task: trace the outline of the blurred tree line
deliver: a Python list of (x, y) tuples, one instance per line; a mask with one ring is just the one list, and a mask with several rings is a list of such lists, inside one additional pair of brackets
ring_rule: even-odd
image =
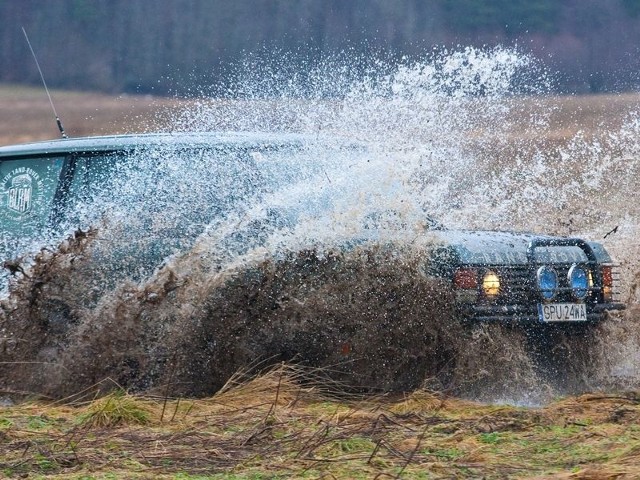
[(367, 56), (366, 50), (391, 52), (395, 55), (421, 56), (437, 47), (513, 45), (536, 56), (557, 75), (558, 91), (583, 92), (619, 91), (640, 88), (638, 48), (640, 44), (640, 0), (55, 0), (0, 0), (0, 82), (38, 84), (39, 77), (21, 30), (26, 28), (50, 86), (73, 89), (186, 95), (201, 85), (222, 85), (232, 77), (230, 66), (254, 52), (281, 52), (272, 59), (277, 62), (279, 54), (302, 68), (322, 56), (345, 49)]

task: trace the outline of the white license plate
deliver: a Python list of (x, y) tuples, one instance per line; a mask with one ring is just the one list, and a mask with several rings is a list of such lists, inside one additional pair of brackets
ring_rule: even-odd
[(578, 322), (587, 320), (586, 308), (586, 304), (562, 303), (556, 303), (554, 304), (538, 304), (539, 319), (543, 322)]

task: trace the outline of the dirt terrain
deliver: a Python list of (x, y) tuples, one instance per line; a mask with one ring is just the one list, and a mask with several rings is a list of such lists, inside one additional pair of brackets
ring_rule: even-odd
[[(628, 311), (608, 324), (594, 353), (616, 364), (616, 368), (633, 370), (630, 382), (596, 378), (595, 390), (561, 398), (540, 394), (514, 407), (513, 392), (506, 390), (502, 402), (493, 391), (488, 404), (478, 401), (497, 378), (502, 385), (529, 386), (538, 393), (548, 385), (529, 381), (526, 368), (503, 368), (519, 361), (505, 346), (522, 340), (508, 332), (476, 331), (457, 352), (460, 368), (486, 375), (468, 379), (471, 384), (462, 397), (438, 384), (423, 383), (402, 394), (354, 395), (354, 385), (339, 384), (341, 361), (353, 354), (354, 345), (337, 345), (334, 352), (310, 352), (329, 360), (337, 353), (335, 372), (285, 364), (269, 369), (253, 368), (254, 375), (237, 374), (220, 390), (225, 378), (210, 379), (197, 400), (174, 388), (158, 388), (136, 396), (116, 388), (118, 383), (132, 380), (128, 372), (120, 369), (121, 378), (105, 378), (101, 368), (123, 354), (118, 333), (103, 326), (99, 333), (112, 348), (86, 372), (79, 363), (69, 371), (38, 371), (40, 375), (59, 375), (61, 385), (69, 386), (74, 377), (89, 389), (52, 392), (15, 404), (15, 393), (30, 394), (41, 381), (35, 374), (31, 384), (12, 384), (12, 392), (0, 392), (0, 473), (9, 478), (252, 478), (564, 478), (587, 479), (640, 478), (640, 399), (635, 385), (636, 345), (638, 312), (637, 208), (635, 202), (635, 149), (621, 153), (627, 165), (606, 165), (604, 181), (595, 181), (591, 196), (609, 180), (620, 186), (599, 199), (598, 209), (578, 209), (572, 197), (562, 211), (540, 199), (534, 216), (508, 217), (515, 227), (562, 234), (587, 233), (599, 239), (614, 226), (607, 222), (624, 218), (620, 232), (608, 246), (622, 265)], [(143, 97), (118, 97), (53, 91), (54, 103), (70, 136), (170, 129), (167, 112), (180, 102)], [(531, 149), (541, 144), (560, 146), (577, 138), (604, 138), (603, 129), (618, 133), (638, 104), (639, 95), (540, 98), (523, 104), (523, 109), (539, 109), (551, 116), (544, 138), (532, 137)], [(176, 283), (190, 281), (193, 265), (187, 259), (164, 271), (144, 288), (122, 287), (117, 308), (97, 312), (105, 319), (142, 318), (145, 322), (127, 325), (131, 350), (139, 333), (154, 341), (164, 333), (154, 328), (156, 318), (179, 319), (188, 300), (184, 291), (174, 291)], [(0, 88), (0, 144), (54, 138), (58, 135), (45, 93), (39, 90), (7, 87)], [(414, 303), (395, 304), (403, 294), (415, 299), (426, 293), (417, 289), (406, 294), (411, 276), (399, 278), (396, 273), (364, 268), (359, 258), (347, 259), (365, 277), (363, 294), (385, 299), (389, 315), (411, 316)], [(267, 261), (258, 265), (257, 271), (271, 288), (286, 292), (292, 309), (320, 335), (323, 327), (291, 301), (306, 284), (290, 286), (282, 283), (284, 265)], [(82, 270), (57, 269), (47, 283), (50, 299), (83, 297), (84, 293), (75, 276)], [(331, 325), (338, 332), (342, 304), (353, 299), (345, 294), (352, 279), (344, 275), (345, 283), (312, 299), (315, 308), (335, 315)], [(356, 349), (371, 349), (359, 361), (376, 363), (392, 352), (383, 341), (367, 344), (367, 315), (364, 311), (355, 331), (362, 334)], [(189, 363), (165, 368), (161, 384), (172, 385), (173, 375), (190, 374), (200, 382), (206, 360), (195, 355)], [(245, 297), (252, 307), (269, 313), (271, 323), (282, 329), (277, 310), (269, 311), (268, 296)], [(86, 359), (97, 343), (95, 333), (89, 330), (85, 350), (66, 353)], [(176, 320), (174, 341), (187, 353), (190, 340)], [(268, 343), (272, 334), (248, 322), (242, 327)], [(28, 305), (32, 301), (33, 286), (26, 281), (18, 289)], [(395, 288), (381, 298), (375, 279), (382, 278)], [(37, 328), (30, 342), (56, 342), (54, 331), (39, 339)], [(514, 118), (509, 136), (532, 135), (524, 128), (520, 131)], [(237, 353), (239, 364), (249, 361), (231, 342), (226, 348)], [(388, 383), (399, 380), (388, 367), (379, 369), (381, 377), (392, 372)], [(583, 165), (575, 164), (568, 176), (580, 177)], [(414, 360), (420, 360), (421, 345), (412, 345)], [(434, 332), (434, 336), (459, 336), (458, 331)], [(220, 294), (215, 285), (203, 285), (201, 290)], [(48, 262), (64, 264), (64, 256), (51, 256)], [(15, 370), (28, 373), (31, 365), (15, 365)], [(499, 139), (497, 147), (505, 153), (511, 148)], [(337, 273), (327, 268), (322, 274), (335, 280)], [(223, 309), (213, 301), (207, 301), (208, 310)], [(201, 324), (203, 345), (211, 340)], [(495, 228), (505, 227), (498, 218)]]

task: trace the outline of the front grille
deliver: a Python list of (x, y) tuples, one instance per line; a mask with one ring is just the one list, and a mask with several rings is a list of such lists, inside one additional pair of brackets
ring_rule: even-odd
[(622, 296), (623, 298), (622, 291), (622, 278), (621, 280), (622, 275), (618, 265), (613, 265), (612, 272), (612, 279), (613, 283), (612, 294), (612, 301), (615, 303), (620, 303), (623, 301)]
[[(541, 299), (536, 280), (536, 272), (539, 265), (532, 266), (527, 265), (489, 266), (484, 271), (494, 271), (500, 279), (500, 294), (493, 298), (483, 297), (483, 302), (498, 305), (511, 305), (518, 304), (527, 305), (538, 303)], [(568, 276), (568, 271), (574, 263), (559, 264), (552, 264), (558, 275), (558, 291), (552, 302), (575, 302)], [(586, 299), (587, 303), (602, 303), (600, 287), (595, 286), (590, 288)], [(620, 296), (619, 289), (619, 280), (620, 276), (618, 270), (613, 268), (614, 290), (614, 300)], [(479, 277), (482, 278), (483, 272)]]
[(492, 299), (484, 298), (487, 302), (500, 305), (513, 304), (529, 304), (537, 301), (538, 297), (537, 289), (535, 279), (535, 271), (533, 271), (526, 265), (519, 265), (517, 266), (497, 266), (491, 269), (500, 277), (500, 291), (499, 295)]

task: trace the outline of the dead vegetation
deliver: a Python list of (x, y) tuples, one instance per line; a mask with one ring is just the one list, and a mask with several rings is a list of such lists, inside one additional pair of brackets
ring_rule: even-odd
[(83, 404), (70, 399), (52, 405), (39, 402), (0, 408), (0, 472), (9, 479), (33, 475), (60, 478), (173, 478), (177, 479), (344, 478), (570, 478), (574, 479), (637, 478), (640, 474), (640, 439), (637, 426), (640, 415), (640, 397), (635, 391), (621, 394), (590, 394), (558, 401), (543, 408), (523, 408), (499, 405), (486, 405), (455, 399), (422, 388), (410, 394), (373, 397), (335, 396), (335, 385), (320, 382), (323, 372), (283, 364), (251, 379), (238, 375), (214, 396), (197, 400), (155, 397), (132, 397), (122, 392)]
[[(76, 137), (80, 136), (143, 132), (161, 128), (169, 123), (160, 112), (177, 104), (175, 100), (158, 98), (147, 96), (123, 95), (117, 97), (89, 92), (54, 91), (51, 94), (68, 135)], [(0, 103), (3, 113), (0, 123), (0, 145), (33, 141), (54, 139), (60, 137), (53, 114), (45, 92), (43, 88), (6, 85), (0, 87)]]

